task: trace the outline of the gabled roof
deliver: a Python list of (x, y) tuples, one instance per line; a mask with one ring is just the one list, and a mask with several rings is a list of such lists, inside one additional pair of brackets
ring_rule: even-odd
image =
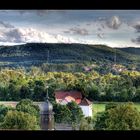
[(92, 102), (85, 98), (80, 102), (80, 104), (78, 105), (84, 106), (88, 105), (87, 106), (92, 104)]
[(67, 103), (73, 101), (74, 101), (79, 105), (84, 106), (88, 106), (92, 104), (92, 102), (91, 102), (87, 99), (82, 97), (82, 93), (78, 91), (56, 91), (55, 93), (55, 97), (57, 101), (57, 102), (61, 103), (62, 101), (66, 101)]
[(81, 92), (77, 91), (56, 91), (55, 94), (55, 98), (58, 99), (64, 99), (69, 96), (70, 97), (74, 98), (75, 100), (78, 99), (82, 99), (82, 96)]

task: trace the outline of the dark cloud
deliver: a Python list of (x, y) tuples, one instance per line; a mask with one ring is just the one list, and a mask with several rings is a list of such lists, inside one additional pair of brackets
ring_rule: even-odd
[(69, 33), (81, 35), (89, 35), (88, 29), (87, 31), (85, 28), (80, 28), (74, 27), (76, 28), (71, 28), (68, 30), (63, 32), (65, 33)]
[(2, 26), (6, 28), (14, 28), (14, 26), (8, 23), (6, 23), (2, 21), (0, 21), (0, 26)]
[(69, 31), (62, 31), (65, 33), (72, 33)]
[(100, 39), (104, 38), (104, 33), (98, 33), (97, 35)]
[(111, 17), (108, 21), (107, 19), (106, 24), (109, 28), (115, 29), (118, 29), (122, 23), (122, 22), (119, 17), (115, 16)]
[(137, 44), (140, 44), (140, 37), (139, 35), (136, 39), (132, 39), (131, 41)]
[(102, 29), (100, 28), (97, 29), (98, 31), (102, 31)]
[(140, 24), (135, 25), (134, 27), (139, 34), (140, 30)]
[[(5, 32), (4, 37), (4, 39), (7, 39), (5, 40), (9, 39), (9, 42), (14, 42), (19, 43), (23, 41), (22, 38), (22, 34), (19, 29), (11, 29), (13, 30), (8, 30), (10, 31)], [(1, 41), (3, 41), (2, 39)]]

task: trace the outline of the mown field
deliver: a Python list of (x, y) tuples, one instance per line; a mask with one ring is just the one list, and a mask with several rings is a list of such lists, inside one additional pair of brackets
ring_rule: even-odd
[[(105, 110), (105, 105), (110, 102), (95, 102), (97, 103), (93, 103), (93, 116), (95, 117), (98, 112), (101, 112)], [(134, 105), (140, 112), (140, 103), (134, 103)]]

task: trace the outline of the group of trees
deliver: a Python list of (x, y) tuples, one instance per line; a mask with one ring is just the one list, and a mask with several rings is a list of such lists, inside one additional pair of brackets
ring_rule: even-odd
[(5, 130), (9, 129), (22, 130), (35, 130), (40, 129), (39, 122), (39, 108), (36, 104), (35, 106), (32, 101), (28, 99), (22, 99), (16, 106), (16, 108), (8, 107), (7, 107), (3, 105), (0, 106), (0, 129), (5, 129)]
[(96, 118), (95, 127), (96, 130), (140, 130), (140, 112), (134, 107), (133, 103), (125, 103), (127, 104), (121, 103), (123, 104), (111, 104), (108, 106), (106, 106), (106, 110), (103, 112), (98, 113)]
[(51, 101), (54, 101), (54, 91), (57, 90), (78, 90), (82, 92), (84, 96), (85, 96), (89, 99), (95, 101), (117, 101), (121, 102), (130, 101), (140, 101), (140, 72), (134, 71), (126, 71), (122, 72), (118, 75), (114, 75), (110, 73), (109, 74), (101, 75), (97, 72), (93, 71), (87, 73), (77, 72), (73, 73), (69, 72), (48, 72), (46, 73), (39, 68), (33, 67), (33, 68), (29, 70), (19, 69), (4, 69), (0, 70), (0, 100), (5, 101), (18, 101), (22, 99), (28, 98), (34, 101), (43, 101), (45, 96), (46, 96), (47, 91), (46, 86), (49, 86), (48, 90)]

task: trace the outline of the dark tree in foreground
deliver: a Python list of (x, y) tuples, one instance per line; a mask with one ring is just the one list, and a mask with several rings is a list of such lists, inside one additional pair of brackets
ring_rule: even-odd
[(79, 106), (74, 102), (69, 102), (67, 105), (67, 106), (71, 112), (72, 113), (71, 120), (71, 121), (75, 123), (79, 123), (83, 117), (84, 117), (83, 112)]
[(58, 104), (54, 104), (53, 109), (53, 110), (55, 114), (54, 113), (55, 122), (60, 123), (69, 123), (71, 120), (71, 113), (67, 106), (65, 105)]

